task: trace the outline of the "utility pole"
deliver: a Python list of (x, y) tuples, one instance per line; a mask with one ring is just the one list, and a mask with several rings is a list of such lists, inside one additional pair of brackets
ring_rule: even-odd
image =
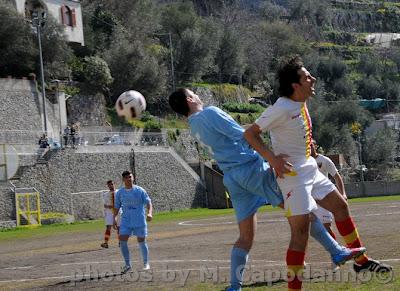
[(174, 92), (175, 90), (175, 83), (174, 66), (173, 52), (172, 39), (171, 32), (168, 33), (169, 37), (169, 42), (170, 54), (171, 70), (172, 88)]
[(33, 14), (32, 25), (36, 26), (36, 30), (37, 34), (39, 51), (40, 64), (41, 84), (43, 113), (44, 127), (44, 131), (47, 136), (47, 121), (46, 106), (45, 99), (46, 101), (44, 75), (43, 58), (41, 40), (41, 28), (42, 26), (45, 22), (46, 17), (46, 13), (43, 11), (35, 11)]

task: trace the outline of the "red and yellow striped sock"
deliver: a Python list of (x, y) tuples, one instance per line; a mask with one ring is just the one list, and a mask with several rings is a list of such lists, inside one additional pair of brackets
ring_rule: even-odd
[(111, 231), (107, 229), (106, 230), (104, 236), (104, 241), (107, 243), (109, 240), (111, 233)]
[(288, 272), (287, 277), (288, 275), (288, 290), (291, 291), (297, 290), (301, 290), (302, 284), (302, 275), (304, 267), (304, 264), (305, 252), (296, 251), (294, 250), (288, 249), (287, 252), (286, 260)]
[[(347, 247), (352, 248), (361, 247), (363, 246), (353, 219), (349, 216), (348, 218), (342, 221), (336, 221), (336, 225), (339, 232), (343, 237), (347, 246)], [(367, 258), (366, 254), (363, 254), (355, 258), (356, 263), (362, 265), (368, 261), (368, 256)]]

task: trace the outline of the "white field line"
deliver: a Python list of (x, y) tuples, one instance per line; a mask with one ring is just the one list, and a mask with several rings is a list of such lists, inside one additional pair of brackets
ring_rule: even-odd
[[(207, 223), (197, 223), (195, 222), (200, 220), (188, 220), (186, 221), (182, 221), (178, 223), (178, 225), (183, 226), (207, 226), (218, 225), (235, 224), (238, 222), (234, 221), (213, 222)], [(364, 214), (354, 215), (351, 217), (363, 217), (374, 216), (389, 215), (400, 214), (400, 211), (395, 211), (393, 212), (384, 212), (376, 213)], [(277, 218), (273, 219), (258, 219), (257, 221), (258, 223), (273, 222), (286, 222), (287, 220), (288, 219), (281, 218), (275, 219)], [(205, 219), (201, 219), (201, 221), (211, 220), (215, 220), (218, 218), (209, 218)], [(228, 217), (221, 217), (217, 219), (223, 219)]]
[[(17, 279), (9, 280), (0, 280), (0, 284), (24, 282), (39, 281), (48, 280), (71, 279), (71, 280), (75, 278), (75, 276), (70, 275), (68, 276), (55, 276), (51, 277), (51, 276), (46, 277), (34, 278)], [(204, 266), (201, 268), (173, 269), (160, 270), (156, 270), (152, 273), (178, 272), (187, 271), (199, 271), (204, 270)], [(254, 264), (248, 265), (253, 268), (260, 267), (267, 267), (278, 266), (282, 267), (286, 266), (286, 262), (280, 261), (282, 262), (276, 261), (269, 261), (275, 263), (256, 265), (252, 265)], [(221, 269), (230, 269), (230, 266), (223, 267), (219, 266), (217, 267), (207, 267), (208, 270)], [(392, 259), (379, 260), (382, 262), (396, 262), (400, 261), (400, 258), (396, 258)], [(310, 264), (306, 265), (322, 265), (331, 264), (330, 260), (329, 262), (317, 262)], [(200, 262), (209, 261), (216, 261), (214, 260), (181, 260), (181, 262), (202, 261)], [(81, 279), (90, 279), (90, 275), (88, 276), (84, 275)], [(163, 260), (163, 262), (177, 261), (175, 260)], [(109, 275), (119, 275), (120, 273), (111, 274), (107, 273)], [(255, 260), (251, 260), (252, 264)], [(263, 260), (257, 260), (261, 262)], [(101, 263), (106, 263), (104, 262), (98, 262)], [(153, 263), (154, 261), (150, 261)]]

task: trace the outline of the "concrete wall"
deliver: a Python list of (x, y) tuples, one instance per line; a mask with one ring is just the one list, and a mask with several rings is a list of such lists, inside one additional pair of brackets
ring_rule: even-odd
[[(38, 95), (35, 82), (30, 80), (10, 79), (0, 79), (0, 143), (15, 144), (37, 144), (39, 137), (43, 132), (44, 126), (42, 110), (42, 99), (40, 94)], [(54, 104), (47, 99), (46, 100), (47, 125), (49, 137), (58, 137), (59, 127), (59, 122), (58, 103)]]
[[(80, 151), (71, 149), (51, 151), (46, 155), (47, 163), (40, 163), (33, 166), (26, 166), (20, 169), (20, 180), (15, 181), (16, 187), (35, 187), (41, 194), (41, 212), (60, 212), (69, 213), (74, 212), (78, 219), (87, 218), (91, 219), (100, 218), (102, 214), (100, 195), (101, 190), (106, 189), (106, 181), (110, 179), (117, 181), (117, 185), (121, 185), (120, 175), (123, 171), (131, 168), (132, 158), (130, 147), (120, 146), (105, 147), (100, 153), (101, 147), (84, 148)], [(137, 184), (145, 188), (153, 201), (155, 211), (161, 211), (182, 209), (205, 206), (205, 193), (198, 176), (174, 151), (168, 148), (148, 148), (143, 147), (135, 149), (135, 157)], [(6, 192), (0, 192), (0, 200), (5, 206), (0, 205), (0, 220), (10, 220), (16, 217), (10, 217), (10, 206), (13, 202), (13, 198)], [(79, 192), (92, 192), (79, 194), (71, 195)]]
[(357, 183), (346, 184), (345, 186), (347, 195), (352, 198), (359, 197), (385, 196), (386, 195), (396, 195), (400, 194), (400, 181), (367, 181), (362, 183), (361, 182)]
[(94, 96), (83, 96), (77, 95), (70, 98), (67, 101), (68, 122), (71, 123), (79, 122), (81, 126), (104, 126), (106, 121), (107, 114), (106, 109), (106, 103), (105, 98), (102, 94), (98, 94)]
[(14, 195), (12, 191), (9, 187), (3, 186), (1, 187), (0, 188), (0, 221), (7, 221), (15, 219), (15, 202)]
[(35, 84), (33, 81), (12, 79), (0, 79), (0, 130), (15, 130), (20, 129), (36, 131), (41, 131), (43, 127), (41, 116), (41, 112), (39, 100), (37, 93)]

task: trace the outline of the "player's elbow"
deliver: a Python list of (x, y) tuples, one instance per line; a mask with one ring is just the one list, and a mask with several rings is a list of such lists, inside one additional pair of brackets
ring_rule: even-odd
[(246, 141), (250, 143), (251, 144), (254, 139), (258, 136), (259, 136), (260, 132), (259, 127), (257, 125), (253, 124), (253, 125), (246, 129), (243, 134)]

